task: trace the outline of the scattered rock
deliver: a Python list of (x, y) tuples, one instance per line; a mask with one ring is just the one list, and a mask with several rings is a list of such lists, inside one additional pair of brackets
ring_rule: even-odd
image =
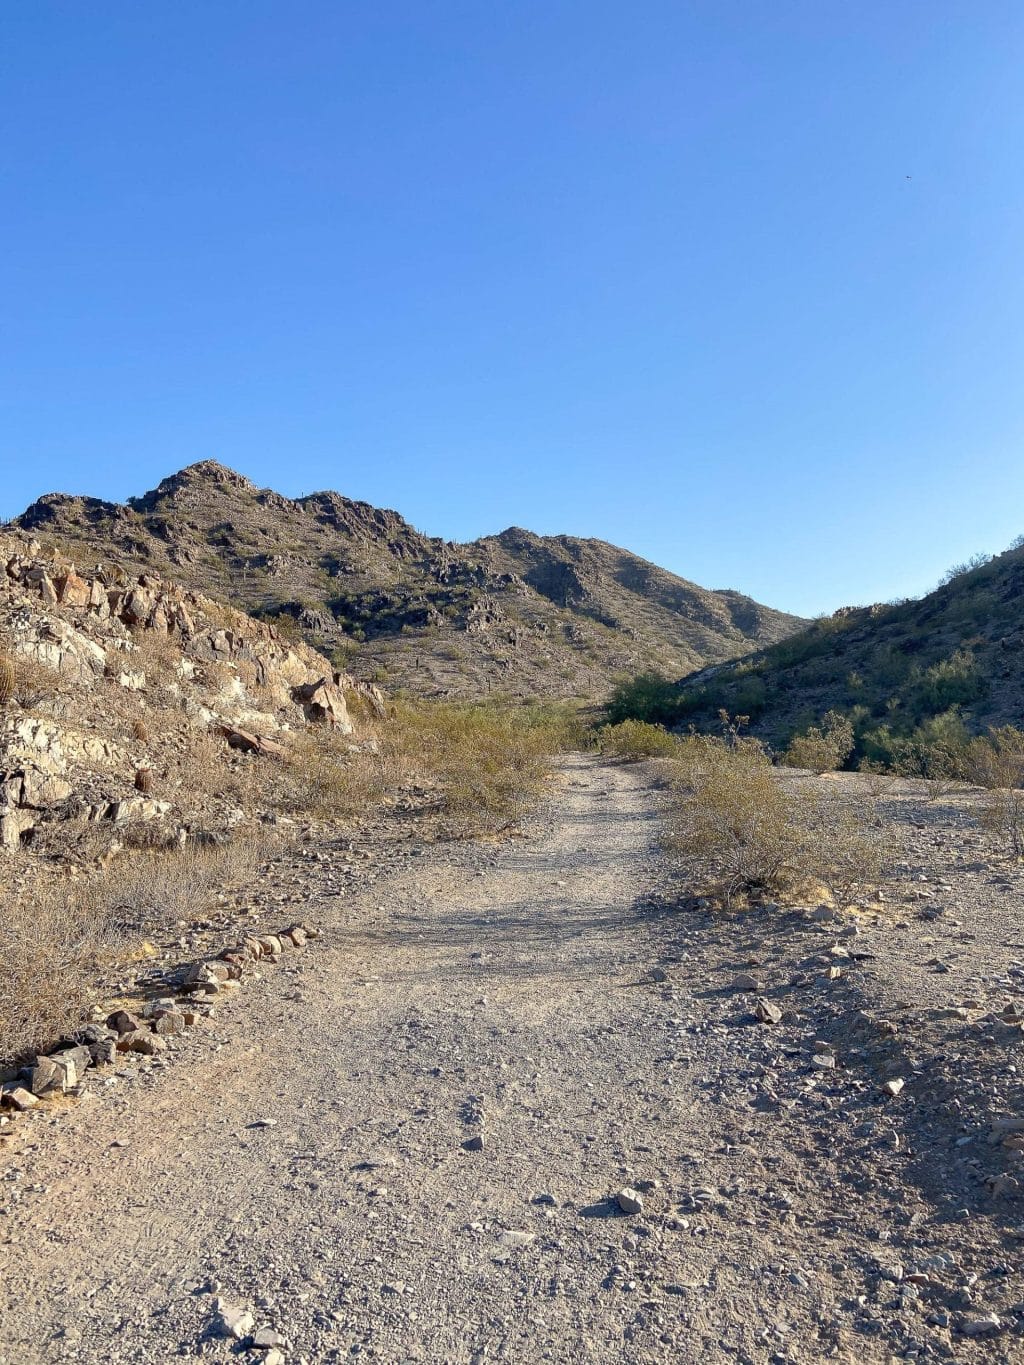
[(222, 1335), (241, 1341), (248, 1337), (255, 1329), (255, 1320), (252, 1312), (248, 1309), (231, 1305), (223, 1300), (217, 1300), (217, 1314), (214, 1327)]
[(775, 1004), (760, 997), (755, 1004), (755, 1016), (762, 1023), (777, 1024), (781, 1022), (784, 1012)]
[(641, 1195), (634, 1189), (627, 1187), (619, 1191), (615, 1197), (619, 1209), (626, 1214), (634, 1215), (642, 1213), (644, 1209), (644, 1204)]

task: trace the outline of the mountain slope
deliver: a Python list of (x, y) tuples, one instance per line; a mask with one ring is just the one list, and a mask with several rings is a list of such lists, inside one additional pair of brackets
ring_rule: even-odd
[(54, 493), (39, 499), (14, 523), (25, 531), (57, 539), (77, 551), (138, 563), (286, 625), (289, 618), (314, 646), (334, 655), (358, 676), (380, 679), (425, 695), (475, 696), (494, 691), (527, 697), (603, 695), (613, 674), (656, 667), (677, 674), (740, 655), (786, 637), (805, 623), (731, 591), (708, 591), (603, 541), (540, 536), (516, 528), (463, 546), (422, 535), (397, 514), (326, 491), (293, 500), (257, 486), (212, 460), (187, 467), (126, 505)]
[(852, 716), (859, 735), (858, 756), (872, 757), (880, 730), (901, 737), (935, 724), (953, 708), (970, 732), (1005, 723), (1024, 724), (1024, 547), (1016, 547), (978, 566), (954, 571), (947, 582), (921, 599), (865, 608), (846, 608), (749, 657), (685, 677), (664, 699), (665, 719), (712, 725), (720, 708), (750, 716), (756, 732), (778, 745), (834, 708)]

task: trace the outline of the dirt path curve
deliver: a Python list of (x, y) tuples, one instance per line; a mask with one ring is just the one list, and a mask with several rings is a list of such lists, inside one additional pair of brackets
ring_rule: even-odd
[[(640, 771), (567, 759), (557, 795), (528, 838), (404, 857), (363, 896), (311, 903), (307, 917), (324, 928), (318, 945), (252, 985), (163, 1069), (97, 1086), (97, 1097), (56, 1118), (32, 1117), (0, 1198), (0, 1365), (238, 1359), (239, 1346), (210, 1334), (217, 1292), (286, 1336), (288, 1362), (586, 1362), (887, 1360), (892, 1333), (878, 1310), (853, 1338), (843, 1315), (863, 1286), (864, 1229), (848, 1230), (860, 1215), (833, 1186), (835, 1152), (813, 1150), (778, 1098), (762, 1113), (770, 1030), (726, 1027), (708, 972), (737, 969), (732, 941), (698, 942), (664, 898), (667, 874), (658, 851), (659, 796)], [(640, 1217), (622, 1216), (609, 1199), (621, 1186), (651, 1182)], [(463, 1145), (482, 1133), (482, 1151)]]

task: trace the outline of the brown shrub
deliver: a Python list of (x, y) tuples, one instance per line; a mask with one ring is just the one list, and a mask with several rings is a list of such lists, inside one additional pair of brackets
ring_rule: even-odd
[(64, 686), (63, 679), (57, 670), (48, 666), (32, 655), (19, 653), (13, 657), (14, 673), (13, 697), (25, 708), (31, 708), (57, 695)]
[(670, 820), (669, 846), (684, 859), (691, 876), (713, 887), (728, 905), (737, 894), (791, 898), (824, 886), (838, 905), (849, 904), (856, 890), (879, 879), (887, 853), (880, 833), (856, 808), (834, 791), (823, 791), (806, 783), (781, 783), (766, 754), (752, 741), (731, 742), (704, 736), (690, 736), (681, 746), (674, 805)]
[(547, 759), (562, 732), (549, 715), (538, 719), (527, 709), (498, 705), (397, 702), (388, 720), (365, 732), (359, 744), (322, 732), (305, 734), (296, 741), (286, 778), (286, 800), (291, 808), (310, 811), (324, 818), (348, 818), (385, 802), (403, 786), (418, 784), (435, 792), (437, 808), (450, 833), (467, 834), (488, 828), (502, 828), (520, 819), (537, 800), (548, 766)]
[(31, 895), (13, 889), (0, 894), (0, 1060), (11, 1060), (52, 1042), (80, 1017), (87, 1000), (87, 984), (106, 943), (105, 926), (96, 920), (78, 898), (74, 888), (61, 884), (50, 884), (34, 889)]
[(176, 677), (178, 666), (181, 661), (181, 649), (175, 638), (159, 630), (136, 627), (130, 632), (136, 649), (131, 657), (133, 666), (145, 672), (147, 687), (158, 687), (172, 683)]

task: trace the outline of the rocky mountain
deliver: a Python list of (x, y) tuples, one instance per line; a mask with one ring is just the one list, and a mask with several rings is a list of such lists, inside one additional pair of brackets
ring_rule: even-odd
[(750, 716), (755, 731), (778, 745), (834, 708), (852, 717), (858, 734), (858, 757), (886, 757), (879, 747), (913, 735), (940, 740), (942, 725), (977, 733), (994, 724), (1024, 724), (1024, 544), (991, 559), (954, 569), (939, 587), (920, 599), (860, 608), (845, 608), (742, 660), (700, 670), (667, 689), (657, 702), (658, 718), (674, 723), (714, 724), (720, 708)]
[(326, 491), (291, 500), (208, 460), (186, 468), (126, 505), (57, 493), (40, 498), (14, 523), (19, 529), (56, 542), (78, 557), (105, 557), (165, 575), (292, 630), (359, 676), (429, 696), (471, 697), (493, 692), (523, 697), (604, 695), (611, 676), (655, 667), (677, 675), (732, 658), (787, 637), (806, 623), (732, 591), (708, 591), (609, 543), (566, 536), (542, 537), (516, 527), (462, 546), (423, 535), (397, 514)]

